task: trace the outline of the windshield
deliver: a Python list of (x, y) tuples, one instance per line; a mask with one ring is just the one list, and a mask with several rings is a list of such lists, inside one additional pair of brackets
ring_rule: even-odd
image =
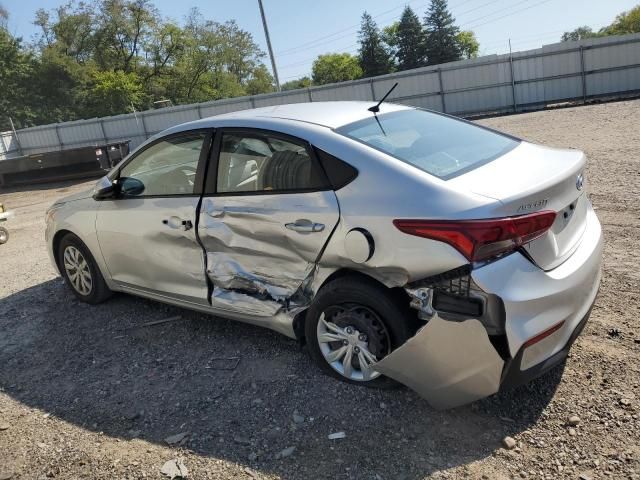
[(511, 137), (447, 116), (422, 110), (410, 109), (375, 116), (338, 128), (336, 132), (366, 144), (433, 175), (445, 180), (459, 175), (482, 165), (504, 154), (517, 146), (519, 141)]

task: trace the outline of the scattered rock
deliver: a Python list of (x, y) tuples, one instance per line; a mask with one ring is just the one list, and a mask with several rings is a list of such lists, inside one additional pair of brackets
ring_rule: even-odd
[(328, 437), (329, 440), (341, 439), (346, 437), (346, 433), (343, 431), (339, 432), (337, 432), (329, 434)]
[(293, 419), (294, 423), (299, 424), (304, 423), (305, 419), (305, 417), (301, 415), (300, 415), (296, 412), (294, 412), (293, 417)]
[(174, 445), (179, 443), (185, 439), (189, 434), (188, 432), (185, 432), (177, 434), (164, 438), (165, 442), (169, 445)]
[(0, 431), (4, 431), (9, 429), (10, 427), (11, 426), (7, 423), (0, 423)]
[(624, 406), (629, 406), (631, 404), (631, 400), (627, 398), (621, 398), (619, 401), (620, 404)]
[(294, 445), (283, 450), (275, 455), (275, 459), (280, 459), (285, 458), (290, 456), (295, 452), (296, 448)]
[(181, 478), (183, 479), (188, 477), (188, 469), (180, 459), (173, 459), (166, 462), (161, 468), (160, 473), (172, 479), (177, 478)]
[(252, 478), (257, 479), (259, 478), (259, 476), (255, 471), (248, 467), (244, 467), (244, 472)]
[(576, 426), (580, 423), (580, 419), (577, 415), (573, 415), (569, 417), (567, 421), (567, 424), (571, 426)]
[(383, 409), (385, 409), (387, 407), (385, 403), (383, 402), (380, 403), (380, 408)]
[(13, 473), (9, 472), (0, 472), (0, 480), (9, 480), (13, 478)]
[(570, 428), (569, 431), (569, 435), (571, 436), (575, 436), (576, 434), (576, 430), (574, 428)]
[(252, 462), (256, 461), (258, 457), (258, 454), (254, 452), (251, 452), (248, 456), (248, 460)]
[(607, 333), (609, 337), (614, 338), (616, 338), (620, 336), (620, 331), (616, 328), (611, 328), (613, 329), (609, 329)]
[(579, 475), (579, 480), (592, 480), (592, 477), (589, 475), (585, 473), (583, 473)]
[(235, 436), (233, 439), (235, 443), (237, 443), (243, 445), (250, 445), (251, 443), (250, 439), (246, 438), (247, 437)]
[(503, 438), (502, 443), (503, 447), (508, 450), (511, 450), (517, 446), (516, 440), (509, 436), (507, 436)]

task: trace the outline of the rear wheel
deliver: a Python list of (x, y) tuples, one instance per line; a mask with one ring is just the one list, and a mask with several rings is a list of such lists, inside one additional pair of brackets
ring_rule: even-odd
[(383, 358), (409, 338), (410, 334), (410, 314), (407, 307), (399, 303), (389, 291), (374, 281), (354, 276), (338, 278), (321, 289), (307, 313), (305, 324), (305, 333), (310, 353), (315, 362), (327, 373), (344, 381), (373, 387), (386, 388), (398, 385), (395, 381), (383, 376), (372, 368), (375, 363)]
[(9, 234), (8, 230), (3, 227), (0, 227), (0, 244), (3, 244), (7, 242), (9, 238)]
[(111, 296), (112, 292), (107, 286), (101, 273), (93, 257), (88, 249), (78, 237), (72, 234), (67, 234), (60, 242), (58, 250), (58, 264), (63, 277), (70, 288), (76, 297), (85, 302), (92, 304), (97, 304), (102, 302)]

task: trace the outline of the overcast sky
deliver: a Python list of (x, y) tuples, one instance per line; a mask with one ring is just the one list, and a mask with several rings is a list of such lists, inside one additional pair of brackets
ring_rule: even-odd
[[(313, 60), (319, 54), (331, 52), (357, 52), (357, 33), (361, 14), (366, 9), (382, 27), (398, 19), (404, 6), (408, 3), (422, 19), (429, 0), (416, 0), (404, 2), (393, 0), (263, 0), (281, 82), (309, 74)], [(502, 53), (508, 50), (508, 39), (511, 38), (514, 51), (534, 48), (558, 41), (563, 32), (586, 24), (596, 29), (611, 22), (617, 14), (638, 4), (640, 0), (450, 0), (449, 5), (460, 28), (473, 30), (480, 42), (481, 54)], [(266, 53), (266, 45), (258, 8), (257, 0), (153, 0), (162, 15), (182, 23), (191, 6), (197, 6), (207, 18), (222, 22), (234, 18), (242, 28), (250, 31)], [(9, 30), (29, 41), (35, 32), (32, 22), (37, 8), (53, 8), (64, 2), (51, 0), (0, 0), (10, 14)]]

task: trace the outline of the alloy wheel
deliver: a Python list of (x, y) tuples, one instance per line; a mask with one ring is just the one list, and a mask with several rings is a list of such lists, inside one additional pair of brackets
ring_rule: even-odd
[(389, 353), (391, 349), (391, 342), (389, 333), (385, 325), (377, 314), (366, 306), (351, 304), (329, 307), (321, 314), (317, 327), (317, 337), (320, 350), (328, 364), (341, 375), (351, 380), (358, 381), (369, 381), (379, 377), (380, 373), (372, 369), (373, 365)]
[(93, 284), (92, 280), (91, 271), (86, 260), (78, 248), (74, 246), (70, 245), (65, 248), (63, 258), (65, 271), (72, 286), (80, 295), (87, 296), (91, 293)]

